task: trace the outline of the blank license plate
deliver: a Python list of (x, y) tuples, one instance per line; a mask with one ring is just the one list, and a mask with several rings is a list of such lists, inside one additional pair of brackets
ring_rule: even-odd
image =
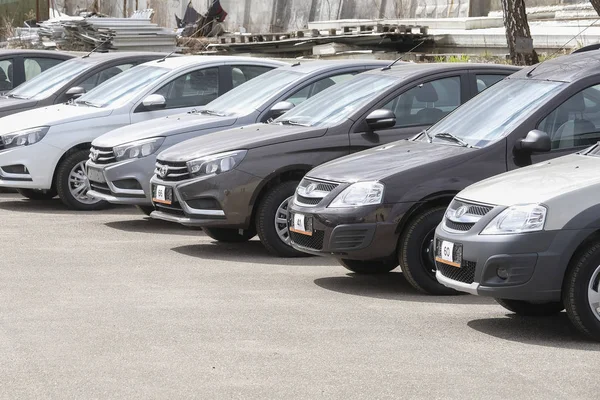
[(94, 168), (89, 167), (87, 171), (87, 175), (89, 179), (90, 180), (96, 182), (103, 183), (107, 182), (104, 176), (102, 171)]
[(312, 236), (312, 232), (308, 228), (308, 224), (310, 217), (307, 217), (303, 214), (296, 214), (298, 213), (292, 215), (291, 226), (289, 229), (294, 232), (305, 235)]
[(462, 259), (462, 245), (447, 241), (437, 241), (436, 257), (436, 261), (442, 263), (459, 268), (461, 267)]
[(172, 188), (167, 186), (161, 185), (153, 185), (153, 201), (157, 203), (167, 204), (168, 205), (172, 204), (173, 198), (172, 192), (173, 194)]

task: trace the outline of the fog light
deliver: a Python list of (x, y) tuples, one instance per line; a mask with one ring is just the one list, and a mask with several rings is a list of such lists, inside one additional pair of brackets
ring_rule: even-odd
[(508, 270), (507, 269), (503, 267), (499, 267), (497, 270), (497, 276), (502, 279), (507, 279), (509, 276)]

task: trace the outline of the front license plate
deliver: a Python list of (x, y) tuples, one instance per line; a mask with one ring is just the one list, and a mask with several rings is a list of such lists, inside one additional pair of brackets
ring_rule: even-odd
[(447, 241), (438, 241), (438, 247), (436, 250), (436, 261), (452, 266), (459, 268), (461, 267), (462, 259), (462, 245)]
[(308, 218), (305, 215), (301, 214), (293, 214), (292, 217), (292, 225), (290, 228), (291, 231), (302, 234), (310, 236), (312, 236), (312, 232), (307, 229), (307, 222)]
[(89, 179), (90, 180), (96, 182), (103, 183), (107, 182), (103, 174), (102, 170), (97, 169), (89, 167), (87, 171), (87, 175)]
[(167, 204), (168, 205), (172, 204), (173, 198), (172, 192), (172, 188), (167, 186), (161, 185), (153, 185), (153, 201), (157, 203)]

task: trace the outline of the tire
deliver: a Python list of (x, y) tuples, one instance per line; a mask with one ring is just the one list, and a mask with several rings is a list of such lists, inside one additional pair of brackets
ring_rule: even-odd
[(245, 230), (241, 236), (238, 229), (211, 228), (204, 227), (202, 230), (211, 238), (217, 241), (227, 243), (239, 243), (246, 242), (253, 238), (257, 233), (253, 230)]
[(536, 317), (551, 316), (561, 312), (564, 308), (562, 302), (534, 303), (520, 300), (500, 299), (496, 298), (495, 300), (503, 307), (521, 316), (532, 316)]
[[(59, 165), (56, 172), (56, 190), (61, 200), (69, 209), (85, 211), (91, 211), (103, 209), (109, 206), (109, 202), (88, 197), (85, 194), (89, 188), (89, 183), (82, 168), (89, 155), (89, 150), (79, 150), (67, 156)], [(72, 175), (77, 178), (77, 186), (72, 188), (70, 178)], [(74, 192), (77, 193), (78, 189), (80, 191), (79, 196), (75, 197)]]
[[(593, 243), (571, 261), (563, 287), (563, 302), (569, 318), (578, 330), (595, 340), (600, 341), (600, 292), (600, 242)], [(593, 301), (588, 294), (593, 294)]]
[(441, 221), (446, 210), (446, 206), (438, 206), (427, 210), (419, 214), (410, 220), (400, 237), (398, 248), (398, 257), (402, 272), (409, 283), (415, 288), (423, 293), (435, 295), (454, 295), (459, 294), (456, 290), (446, 287), (439, 283), (435, 277), (435, 264), (433, 260), (433, 248), (432, 244), (434, 231), (437, 226)]
[(17, 189), (17, 192), (22, 196), (34, 201), (39, 201), (50, 200), (57, 196), (56, 190), (52, 189), (47, 190), (27, 189)]
[[(287, 229), (287, 205), (284, 215), (280, 216), (280, 223), (276, 225), (275, 221), (280, 207), (284, 207), (284, 202), (290, 199), (294, 194), (299, 181), (288, 181), (279, 184), (268, 191), (257, 207), (255, 224), (259, 238), (267, 250), (273, 255), (283, 257), (304, 257), (309, 255), (292, 248), (289, 243), (290, 241), (289, 232)], [(284, 217), (286, 220), (285, 227), (283, 221)]]
[(388, 273), (397, 267), (398, 263), (394, 260), (388, 261), (369, 261), (342, 259), (337, 259), (343, 267), (357, 274), (368, 275)]
[(135, 207), (141, 212), (146, 215), (149, 216), (155, 210), (153, 206), (142, 206), (136, 205)]

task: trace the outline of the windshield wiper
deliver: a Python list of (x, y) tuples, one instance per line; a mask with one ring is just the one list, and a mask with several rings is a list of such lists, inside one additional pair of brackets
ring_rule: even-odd
[(28, 99), (28, 97), (22, 96), (17, 95), (8, 93), (8, 94), (5, 95), (5, 97), (9, 98), (24, 99)]
[(425, 130), (424, 130), (420, 133), (424, 133), (426, 136), (429, 143), (432, 143), (432, 138), (429, 133), (427, 129)]
[(275, 122), (285, 125), (300, 126), (308, 127), (312, 126), (310, 124), (302, 123), (296, 121), (290, 120), (280, 120)]
[[(459, 138), (451, 134), (446, 132), (441, 132), (443, 133), (438, 133), (434, 135), (434, 138), (437, 138), (449, 140), (462, 146), (471, 148), (474, 147), (470, 145)], [(428, 137), (430, 137), (429, 134)]]
[(211, 110), (204, 109), (197, 112), (204, 114), (223, 117), (226, 115), (223, 113), (218, 112)]
[(76, 104), (82, 104), (86, 106), (97, 108), (102, 108), (102, 105), (100, 105), (93, 103), (89, 101), (76, 101)]

